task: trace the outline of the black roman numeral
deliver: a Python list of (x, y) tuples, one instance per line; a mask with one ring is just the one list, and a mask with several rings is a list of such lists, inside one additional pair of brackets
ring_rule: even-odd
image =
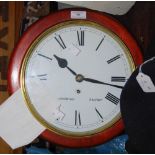
[(41, 74), (36, 76), (39, 77), (40, 80), (47, 80), (46, 76), (47, 78), (47, 74)]
[(118, 55), (108, 60), (107, 63), (109, 64), (115, 61), (121, 57), (122, 56)]
[(81, 126), (81, 120), (80, 111), (79, 113), (76, 109), (75, 111), (75, 125), (77, 126)]
[(103, 119), (103, 117), (96, 107), (95, 106), (95, 110), (98, 116), (102, 119)]
[(52, 58), (46, 56), (41, 54), (37, 54), (40, 56), (45, 58), (49, 60), (52, 60)]
[(84, 31), (83, 30), (79, 31), (81, 32), (77, 31), (77, 34), (79, 46), (84, 46)]
[(101, 40), (96, 49), (96, 52), (98, 50), (105, 38), (105, 35)]
[(126, 77), (111, 77), (111, 81), (114, 82), (125, 82), (126, 81)]
[(53, 38), (55, 38), (55, 39), (62, 48), (63, 49), (67, 48), (66, 47), (66, 46), (60, 35), (57, 36)]
[(115, 96), (112, 94), (108, 92), (108, 93), (105, 98), (116, 105), (119, 103), (120, 99)]

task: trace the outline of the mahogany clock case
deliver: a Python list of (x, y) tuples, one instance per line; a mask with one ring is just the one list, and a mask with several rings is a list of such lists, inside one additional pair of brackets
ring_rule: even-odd
[[(76, 20), (78, 19), (71, 19), (70, 12), (74, 10), (79, 11), (86, 11), (86, 15), (87, 15), (86, 19), (82, 19), (82, 20), (94, 22), (108, 29), (118, 36), (126, 46), (129, 50), (135, 64), (136, 65), (138, 65), (142, 63), (142, 57), (141, 52), (138, 46), (133, 38), (125, 28), (117, 21), (111, 17), (103, 13), (97, 12), (97, 11), (82, 9), (65, 9), (47, 16), (38, 21), (34, 24), (25, 32), (14, 50), (13, 54), (12, 54), (9, 66), (8, 76), (9, 92), (11, 93), (15, 92), (19, 87), (20, 89), (20, 76), (21, 68), (24, 57), (32, 43), (39, 35), (51, 27), (64, 22), (69, 21)], [(121, 118), (118, 122), (117, 122), (112, 126), (105, 130), (98, 133), (92, 135), (79, 138), (75, 137), (65, 136), (60, 135), (54, 132), (47, 130), (43, 132), (41, 136), (51, 142), (54, 143), (65, 146), (70, 147), (88, 147), (100, 144), (108, 140), (117, 135), (123, 131), (124, 127), (122, 120)]]

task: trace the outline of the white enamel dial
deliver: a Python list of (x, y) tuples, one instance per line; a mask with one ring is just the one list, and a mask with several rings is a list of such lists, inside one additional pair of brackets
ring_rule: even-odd
[(127, 48), (116, 35), (104, 28), (92, 22), (85, 22), (78, 21), (74, 22), (68, 22), (58, 25), (53, 28), (48, 30), (38, 37), (31, 47), (24, 62), (23, 67), (22, 84), (27, 102), (30, 109), (36, 118), (49, 129), (62, 134), (79, 136), (80, 135), (89, 135), (103, 130), (111, 126), (120, 119), (120, 94), (125, 83), (134, 69), (134, 64)]

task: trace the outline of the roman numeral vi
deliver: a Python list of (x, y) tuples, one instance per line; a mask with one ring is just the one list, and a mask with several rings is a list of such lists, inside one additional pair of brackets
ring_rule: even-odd
[(76, 109), (75, 111), (75, 125), (77, 126), (81, 126), (81, 120), (80, 111), (79, 113)]

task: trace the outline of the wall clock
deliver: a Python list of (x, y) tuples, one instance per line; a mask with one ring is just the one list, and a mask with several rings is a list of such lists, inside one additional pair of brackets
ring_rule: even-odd
[(25, 33), (14, 50), (9, 67), (8, 79), (9, 85), (9, 91), (12, 93), (21, 87), (26, 104), (33, 115), (39, 122), (47, 128), (47, 129), (41, 136), (53, 143), (69, 147), (88, 147), (100, 144), (119, 134), (124, 129), (120, 112), (120, 95), (124, 85), (137, 65), (141, 64), (142, 58), (140, 50), (134, 40), (124, 27), (115, 20), (105, 14), (95, 11), (83, 9), (66, 9), (50, 15), (40, 20), (31, 26)]

